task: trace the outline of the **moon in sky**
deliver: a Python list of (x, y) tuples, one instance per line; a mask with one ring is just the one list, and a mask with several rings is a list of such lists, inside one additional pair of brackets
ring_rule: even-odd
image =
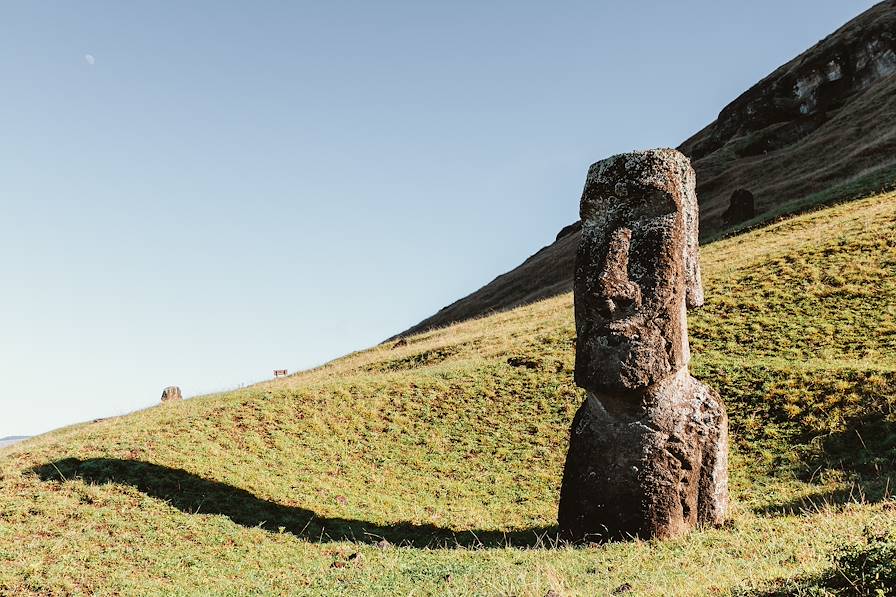
[(93, 66), (95, 63), (95, 58), (91, 53), (90, 55), (89, 53), (84, 55), (84, 60), (85, 60), (87, 64)]

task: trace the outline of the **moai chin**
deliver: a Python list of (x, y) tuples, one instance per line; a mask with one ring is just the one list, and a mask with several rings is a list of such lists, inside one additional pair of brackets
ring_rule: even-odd
[(586, 398), (573, 420), (561, 491), (558, 520), (562, 534), (571, 539), (676, 536), (698, 525), (722, 524), (728, 505), (727, 456), (727, 414), (717, 393), (690, 376), (686, 311), (704, 303), (698, 252), (698, 208), (695, 191), (695, 174), (687, 157), (672, 149), (657, 149), (614, 156), (590, 166), (581, 202), (582, 235), (577, 255), (574, 284), (576, 335), (575, 383), (586, 390)]

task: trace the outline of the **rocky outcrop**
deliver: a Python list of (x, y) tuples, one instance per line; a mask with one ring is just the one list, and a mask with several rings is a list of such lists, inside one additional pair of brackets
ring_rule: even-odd
[(176, 386), (169, 386), (164, 389), (161, 396), (161, 402), (177, 401), (182, 400), (182, 394), (180, 388)]
[(716, 120), (678, 147), (691, 158), (699, 179), (697, 190), (701, 203), (701, 227), (710, 234), (726, 226), (722, 217), (728, 197), (738, 188), (749, 188), (758, 199), (756, 210), (765, 211), (892, 165), (896, 140), (893, 119), (896, 114), (896, 0), (887, 0), (872, 7), (791, 61), (775, 70), (721, 110)]
[[(807, 206), (806, 197), (824, 191), (828, 200), (848, 198), (859, 181), (864, 192), (873, 192), (892, 182), (896, 175), (896, 64), (896, 0), (888, 0), (872, 7), (796, 58), (783, 65), (721, 110), (716, 120), (680, 145), (679, 149), (691, 158), (697, 177), (701, 234), (712, 236), (726, 229), (723, 217), (735, 189), (746, 188), (755, 195), (755, 212), (782, 212), (791, 201)], [(518, 267), (498, 277), (475, 292), (455, 302), (403, 333), (411, 334), (570, 291), (580, 222), (561, 229), (554, 243), (543, 248)]]
[(716, 151), (735, 139), (740, 139), (735, 151), (741, 156), (756, 155), (782, 148), (811, 133), (825, 122), (855, 94), (864, 91), (880, 80), (896, 73), (896, 1), (888, 0), (875, 6), (827, 37), (795, 59), (780, 67), (722, 109), (714, 123), (684, 143), (681, 148), (696, 161)]
[(704, 304), (697, 243), (698, 215), (694, 173), (686, 156), (669, 149), (623, 154), (595, 164), (590, 168), (581, 202), (582, 233), (576, 260), (574, 295), (577, 338), (575, 380), (587, 395), (573, 422), (562, 484), (558, 517), (562, 534), (571, 539), (629, 536), (672, 537), (701, 524), (721, 524), (728, 506), (727, 455), (727, 417), (719, 395), (688, 374), (689, 351), (686, 309)]

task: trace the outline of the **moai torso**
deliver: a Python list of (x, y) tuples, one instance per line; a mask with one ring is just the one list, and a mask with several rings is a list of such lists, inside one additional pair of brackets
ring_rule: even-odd
[(718, 396), (690, 376), (687, 367), (690, 357), (687, 333), (686, 308), (703, 304), (697, 240), (697, 208), (694, 173), (687, 158), (675, 150), (662, 149), (621, 155), (594, 164), (589, 171), (581, 203), (582, 239), (578, 250), (574, 284), (577, 343), (575, 381), (588, 394), (573, 423), (563, 483), (559, 515), (561, 530), (571, 538), (636, 535), (661, 537), (679, 534), (698, 524), (722, 522), (727, 504), (727, 418)]

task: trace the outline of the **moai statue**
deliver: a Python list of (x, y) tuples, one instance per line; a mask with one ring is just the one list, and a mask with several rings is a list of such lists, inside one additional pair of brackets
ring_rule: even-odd
[(560, 497), (558, 522), (563, 535), (573, 540), (630, 537), (672, 537), (699, 525), (721, 525), (728, 507), (727, 414), (717, 393), (690, 376), (686, 310), (704, 304), (698, 254), (698, 208), (695, 191), (695, 174), (687, 157), (672, 149), (658, 149), (615, 156), (590, 166), (581, 202), (582, 235), (577, 255), (574, 284), (575, 319), (577, 332), (575, 381), (587, 394), (574, 419)]
[(722, 215), (723, 225), (728, 226), (735, 225), (753, 218), (756, 214), (755, 205), (755, 199), (752, 193), (745, 189), (737, 189), (732, 194), (730, 198), (729, 206)]
[(175, 401), (180, 401), (182, 398), (182, 394), (180, 388), (176, 386), (169, 386), (163, 389), (161, 400), (162, 402)]

